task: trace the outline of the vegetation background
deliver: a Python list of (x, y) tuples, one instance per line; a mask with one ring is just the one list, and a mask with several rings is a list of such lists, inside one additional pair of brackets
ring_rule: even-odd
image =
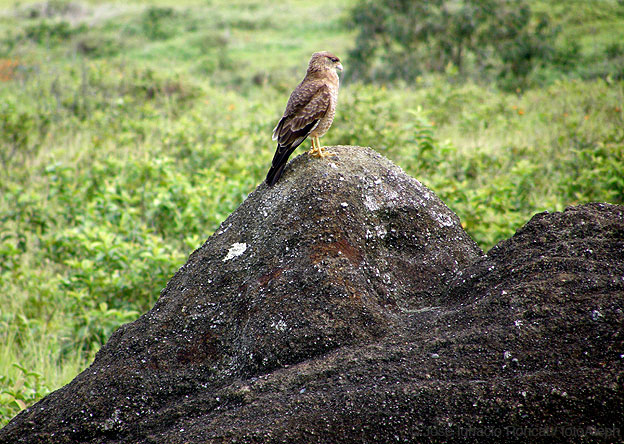
[(323, 143), (372, 146), (430, 187), (459, 215), (465, 228), (484, 250), (509, 237), (536, 212), (563, 210), (566, 206), (592, 201), (624, 204), (624, 6), (623, 0), (472, 0), (456, 1), (288, 0), (277, 2), (262, 0), (53, 1), (34, 3), (0, 0), (0, 427), (21, 410), (71, 380), (92, 361), (96, 352), (119, 325), (133, 320), (152, 306), (168, 279), (263, 179), (275, 150), (270, 135), (292, 89), (302, 77), (312, 51), (330, 49), (342, 58), (345, 70), (336, 120)]

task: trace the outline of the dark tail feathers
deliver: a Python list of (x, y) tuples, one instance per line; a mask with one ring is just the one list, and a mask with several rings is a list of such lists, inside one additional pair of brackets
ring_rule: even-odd
[(278, 181), (282, 174), (285, 166), (285, 162), (278, 167), (271, 167), (267, 175), (266, 180), (268, 186), (272, 186)]
[[(278, 181), (282, 174), (289, 157), (293, 152), (308, 136), (313, 129), (318, 125), (319, 119), (311, 122), (303, 128), (295, 131), (289, 130), (285, 132), (281, 129), (277, 131), (280, 133), (276, 152), (272, 161), (272, 165), (266, 177), (266, 181), (269, 186), (273, 186)], [(284, 124), (284, 118), (281, 119), (276, 130)]]
[(296, 147), (287, 148), (287, 147), (282, 146), (278, 146), (276, 153), (273, 159), (271, 168), (268, 172), (266, 179), (267, 186), (273, 186), (280, 178), (287, 163), (288, 159)]

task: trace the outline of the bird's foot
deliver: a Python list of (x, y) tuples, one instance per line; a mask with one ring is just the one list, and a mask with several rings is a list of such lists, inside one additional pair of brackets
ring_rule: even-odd
[(312, 156), (313, 157), (320, 157), (319, 152), (319, 148), (314, 145), (313, 145), (311, 149), (308, 151), (308, 155)]
[(332, 152), (325, 150), (323, 150), (323, 147), (319, 146), (314, 146), (310, 151), (309, 149), (308, 154), (313, 157), (322, 158), (335, 156), (336, 154)]

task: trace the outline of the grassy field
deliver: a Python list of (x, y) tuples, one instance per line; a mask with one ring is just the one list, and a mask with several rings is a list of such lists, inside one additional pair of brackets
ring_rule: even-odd
[[(278, 4), (258, 0), (73, 2), (59, 0), (34, 4), (0, 0), (0, 426), (25, 407), (68, 382), (89, 364), (99, 348), (120, 324), (131, 321), (150, 308), (173, 273), (264, 178), (275, 148), (269, 136), (292, 89), (300, 81), (312, 51), (327, 49), (339, 54), (349, 70), (348, 52), (357, 33), (349, 26), (348, 13), (355, 0), (284, 1)], [(624, 48), (624, 4), (609, 0), (589, 2), (570, 0), (557, 2), (533, 1), (534, 10), (549, 13), (562, 28), (557, 45), (571, 49), (569, 67), (543, 66), (535, 71), (531, 88), (509, 93), (490, 85), (446, 76), (423, 76), (413, 84), (376, 85), (346, 84), (342, 87), (337, 117), (323, 144), (349, 144), (373, 147), (434, 190), (460, 217), (466, 229), (485, 250), (511, 235), (537, 212), (593, 201), (624, 204)]]

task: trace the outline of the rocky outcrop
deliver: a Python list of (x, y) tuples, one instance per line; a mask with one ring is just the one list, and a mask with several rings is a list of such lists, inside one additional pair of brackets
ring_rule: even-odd
[(567, 440), (579, 442), (616, 442), (622, 439), (624, 340), (624, 207), (594, 203), (557, 213), (537, 215), (513, 237), (484, 255), (461, 227), (458, 219), (431, 191), (368, 148), (334, 146), (335, 156), (321, 160), (302, 155), (293, 161), (276, 187), (260, 185), (171, 279), (154, 308), (136, 321), (119, 329), (99, 352), (93, 364), (69, 384), (23, 412), (0, 432), (0, 443), (83, 442), (87, 443), (346, 442), (513, 442)]

